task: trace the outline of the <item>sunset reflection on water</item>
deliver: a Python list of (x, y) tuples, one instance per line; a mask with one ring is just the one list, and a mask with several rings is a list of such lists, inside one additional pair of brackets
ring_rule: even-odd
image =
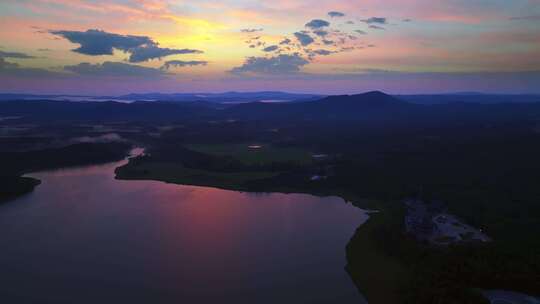
[(49, 301), (91, 303), (112, 299), (133, 303), (213, 303), (217, 302), (254, 303), (357, 303), (362, 299), (345, 271), (345, 246), (357, 227), (367, 218), (364, 212), (336, 197), (318, 197), (302, 194), (270, 194), (246, 193), (203, 187), (176, 185), (152, 181), (123, 181), (114, 179), (114, 169), (124, 162), (31, 174), (43, 182), (33, 193), (0, 207), (0, 248), (0, 266), (2, 270), (0, 292), (13, 302), (45, 299)]

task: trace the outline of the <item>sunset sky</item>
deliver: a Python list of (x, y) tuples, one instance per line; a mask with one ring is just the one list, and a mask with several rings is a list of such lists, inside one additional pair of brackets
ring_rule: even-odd
[(0, 92), (111, 95), (135, 92), (200, 92), (278, 90), (330, 94), (382, 90), (391, 93), (428, 93), (470, 91), (511, 93), (540, 93), (540, 0), (387, 0), (383, 1), (361, 0), (278, 0), (166, 1), (144, 0), (0, 0)]

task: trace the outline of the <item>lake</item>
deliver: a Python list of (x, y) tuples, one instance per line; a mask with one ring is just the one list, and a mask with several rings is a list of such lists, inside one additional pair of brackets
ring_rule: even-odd
[(32, 193), (0, 206), (0, 297), (3, 303), (366, 303), (345, 271), (345, 247), (357, 227), (367, 219), (366, 213), (337, 197), (318, 197), (302, 194), (264, 194), (246, 193), (203, 187), (176, 185), (152, 181), (123, 181), (114, 179), (114, 169), (126, 161), (108, 164), (28, 174), (43, 181)]

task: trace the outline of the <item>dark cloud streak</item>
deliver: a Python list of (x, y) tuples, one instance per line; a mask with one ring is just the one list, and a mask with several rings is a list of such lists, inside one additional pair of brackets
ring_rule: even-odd
[(361, 20), (361, 21), (368, 24), (387, 24), (387, 18), (381, 17), (372, 17), (367, 19)]
[(37, 57), (18, 52), (10, 52), (0, 51), (0, 57), (6, 58), (25, 59), (32, 59)]
[(51, 34), (63, 37), (69, 41), (80, 45), (80, 47), (72, 51), (87, 55), (97, 56), (98, 55), (112, 55), (115, 48), (126, 52), (131, 49), (145, 45), (153, 45), (156, 43), (152, 39), (146, 36), (121, 35), (107, 32), (95, 29), (90, 29), (84, 32), (78, 31), (69, 31), (65, 30), (59, 31), (51, 31)]
[(345, 15), (344, 13), (336, 11), (330, 11), (329, 13), (328, 11), (328, 16), (331, 17), (344, 17)]
[(209, 63), (206, 61), (188, 61), (177, 60), (173, 60), (169, 61), (166, 61), (165, 64), (160, 68), (168, 70), (172, 67), (179, 67), (196, 66), (203, 65), (201, 66), (205, 66)]
[(162, 48), (152, 45), (148, 46), (134, 48), (128, 51), (132, 54), (129, 56), (129, 61), (135, 63), (140, 62), (144, 62), (153, 59), (160, 59), (171, 55), (186, 54), (198, 54), (202, 53), (202, 51), (191, 49), (178, 49)]
[(331, 24), (330, 23), (324, 20), (320, 19), (314, 19), (309, 22), (305, 24), (305, 28), (306, 27), (313, 29), (318, 29), (322, 28), (327, 27)]
[(273, 45), (269, 46), (263, 49), (264, 52), (272, 52), (277, 50), (280, 48), (276, 45)]
[(301, 67), (309, 63), (309, 61), (300, 56), (298, 53), (290, 55), (282, 54), (277, 56), (268, 58), (266, 57), (248, 57), (242, 66), (236, 67), (229, 71), (230, 73), (237, 74), (243, 74), (248, 73), (273, 75), (290, 74), (294, 74), (299, 72)]
[(306, 46), (314, 42), (314, 39), (309, 35), (305, 33), (299, 32), (295, 32), (294, 35), (300, 43), (302, 46)]
[(314, 34), (321, 37), (326, 37), (324, 36), (328, 35), (328, 31), (322, 30), (316, 30), (312, 32), (314, 33)]
[(152, 77), (161, 76), (165, 73), (158, 69), (150, 68), (118, 62), (105, 62), (102, 64), (81, 63), (77, 65), (65, 66), (64, 70), (83, 76), (96, 76), (101, 77), (105, 76), (114, 77)]
[(279, 44), (282, 45), (289, 45), (292, 41), (288, 38), (283, 39), (282, 42), (281, 40)]
[(154, 41), (149, 37), (145, 36), (123, 35), (116, 34), (94, 29), (90, 29), (84, 32), (78, 31), (68, 31), (64, 30), (58, 31), (50, 31), (50, 33), (64, 38), (73, 43), (81, 45), (72, 51), (79, 53), (92, 56), (105, 55), (112, 55), (115, 48), (130, 54), (129, 62), (142, 62), (154, 59), (158, 59), (171, 55), (184, 54), (203, 53), (199, 50), (161, 48), (158, 43)]
[(61, 73), (44, 69), (36, 68), (30, 68), (22, 67), (15, 63), (6, 62), (4, 58), (0, 57), (0, 75), (6, 75), (12, 77), (36, 78), (50, 77), (48, 78), (57, 77), (62, 77), (66, 75), (65, 73)]
[(251, 33), (260, 32), (264, 30), (263, 28), (247, 28), (239, 30), (243, 33)]

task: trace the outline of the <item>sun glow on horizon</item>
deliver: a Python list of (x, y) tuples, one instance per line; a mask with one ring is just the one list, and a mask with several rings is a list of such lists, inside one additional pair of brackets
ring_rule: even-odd
[[(258, 1), (230, 0), (221, 2), (201, 1), (196, 3), (181, 1), (128, 0), (124, 1), (54, 0), (16, 1), (8, 0), (0, 3), (0, 75), (2, 91), (42, 90), (48, 81), (60, 84), (64, 79), (66, 91), (73, 89), (77, 79), (98, 84), (111, 76), (134, 85), (124, 87), (128, 90), (139, 87), (144, 81), (160, 90), (188, 87), (190, 81), (208, 79), (208, 91), (218, 89), (210, 82), (217, 81), (223, 87), (232, 87), (237, 90), (257, 88), (290, 90), (299, 87), (307, 87), (324, 80), (324, 90), (339, 92), (354, 83), (359, 90), (373, 84), (398, 92), (405, 89), (399, 82), (413, 78), (418, 82), (410, 91), (426, 91), (430, 88), (420, 84), (419, 74), (429, 73), (448, 90), (461, 86), (464, 91), (487, 87), (489, 83), (506, 75), (513, 74), (504, 90), (517, 92), (538, 90), (530, 86), (530, 78), (540, 81), (540, 4), (526, 0), (508, 1), (492, 1), (490, 5), (465, 1), (390, 1), (384, 4), (376, 1), (321, 1), (316, 6), (306, 0), (278, 1)], [(461, 82), (451, 79), (455, 73), (482, 74), (486, 81)], [(288, 85), (284, 86), (276, 78), (284, 79)], [(72, 78), (66, 80), (66, 70)]]

